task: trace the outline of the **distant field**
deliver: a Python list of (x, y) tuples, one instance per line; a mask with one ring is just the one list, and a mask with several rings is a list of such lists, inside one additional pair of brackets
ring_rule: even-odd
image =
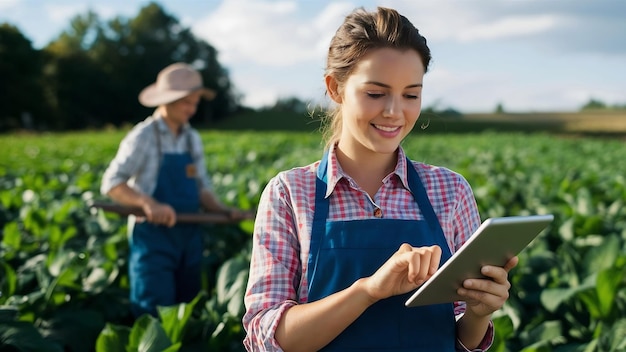
[[(553, 113), (532, 112), (528, 113), (480, 114), (466, 114), (459, 117), (445, 117), (434, 114), (424, 113), (420, 118), (415, 129), (416, 133), (468, 133), (489, 131), (506, 132), (537, 132), (563, 134), (580, 135), (612, 136), (617, 137), (626, 136), (626, 111), (594, 111), (592, 112)], [(305, 112), (301, 114), (285, 112), (261, 112), (236, 116), (209, 126), (210, 129), (233, 130), (274, 131), (309, 131), (314, 132), (319, 130), (320, 124), (319, 118), (314, 118)]]
[(466, 133), (487, 131), (506, 132), (533, 132), (575, 135), (618, 137), (626, 136), (626, 111), (598, 111), (594, 112), (560, 113), (515, 113), (493, 114), (467, 114), (460, 117), (444, 117), (433, 115), (426, 115), (419, 118), (422, 122), (421, 128), (425, 127), (426, 133)]

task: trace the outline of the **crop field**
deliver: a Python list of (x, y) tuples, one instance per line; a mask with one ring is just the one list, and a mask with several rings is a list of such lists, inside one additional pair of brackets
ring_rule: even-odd
[[(242, 299), (247, 277), (252, 221), (239, 224), (205, 226), (204, 290), (192, 303), (160, 309), (160, 318), (130, 318), (128, 300), (126, 221), (113, 214), (90, 210), (87, 201), (105, 199), (98, 191), (102, 174), (125, 132), (121, 131), (53, 134), (15, 134), (0, 137), (0, 350), (21, 351), (243, 351)], [(402, 145), (412, 159), (446, 167), (461, 173), (473, 187), (482, 219), (497, 216), (554, 213), (555, 223), (520, 254), (520, 264), (509, 274), (512, 285), (509, 302), (493, 316), (497, 335), (491, 351), (626, 351), (626, 174), (624, 170), (625, 143), (619, 138), (565, 137), (544, 132), (489, 132), (454, 134), (457, 124), (433, 120), (431, 126), (410, 135)], [(317, 160), (323, 152), (319, 133), (312, 131), (294, 132), (202, 131), (208, 168), (218, 193), (225, 203), (245, 209), (254, 209), (265, 185), (276, 172)]]

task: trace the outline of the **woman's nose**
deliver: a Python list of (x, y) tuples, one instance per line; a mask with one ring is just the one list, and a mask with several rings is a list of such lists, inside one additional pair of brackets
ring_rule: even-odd
[(390, 95), (386, 102), (384, 111), (383, 112), (383, 116), (386, 117), (397, 117), (401, 110), (401, 103), (398, 99), (398, 98), (391, 96)]

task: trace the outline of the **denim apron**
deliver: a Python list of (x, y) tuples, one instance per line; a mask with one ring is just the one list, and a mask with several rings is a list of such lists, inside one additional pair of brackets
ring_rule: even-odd
[[(171, 228), (146, 222), (135, 223), (130, 241), (130, 251), (129, 266), (131, 310), (136, 317), (146, 313), (157, 316), (156, 306), (167, 306), (182, 302), (189, 302), (200, 292), (201, 284), (202, 239), (200, 226), (194, 224), (177, 224)], [(161, 157), (156, 187), (152, 195), (157, 201), (171, 205), (176, 212), (197, 212), (200, 206), (198, 186), (196, 182), (195, 167), (190, 152), (182, 153), (162, 153), (158, 131), (156, 131), (158, 153)], [(190, 145), (189, 134), (187, 134), (188, 148)]]
[[(327, 222), (329, 201), (325, 196), (327, 185), (327, 173), (328, 154), (325, 154), (317, 170), (315, 209), (308, 262), (309, 302), (318, 300), (350, 286), (359, 278), (370, 276), (405, 242), (417, 247), (422, 246), (439, 245), (442, 250), (442, 263), (449, 259), (451, 254), (441, 227), (421, 181), (411, 162), (407, 159), (409, 187), (426, 220), (400, 220), (377, 218), (362, 220)], [(456, 339), (454, 309), (452, 303), (409, 308), (403, 305), (412, 292), (382, 300), (369, 307), (363, 314), (322, 350), (327, 351), (454, 351)]]

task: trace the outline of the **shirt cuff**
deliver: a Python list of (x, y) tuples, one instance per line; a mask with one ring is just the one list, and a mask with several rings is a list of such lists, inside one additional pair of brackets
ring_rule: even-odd
[[(456, 342), (456, 351), (465, 352), (481, 352), (486, 351), (492, 346), (494, 337), (494, 328), (493, 321), (489, 321), (489, 325), (484, 337), (476, 349), (469, 349), (463, 345), (461, 341), (457, 337)], [(456, 318), (457, 321), (464, 315), (460, 313)]]

